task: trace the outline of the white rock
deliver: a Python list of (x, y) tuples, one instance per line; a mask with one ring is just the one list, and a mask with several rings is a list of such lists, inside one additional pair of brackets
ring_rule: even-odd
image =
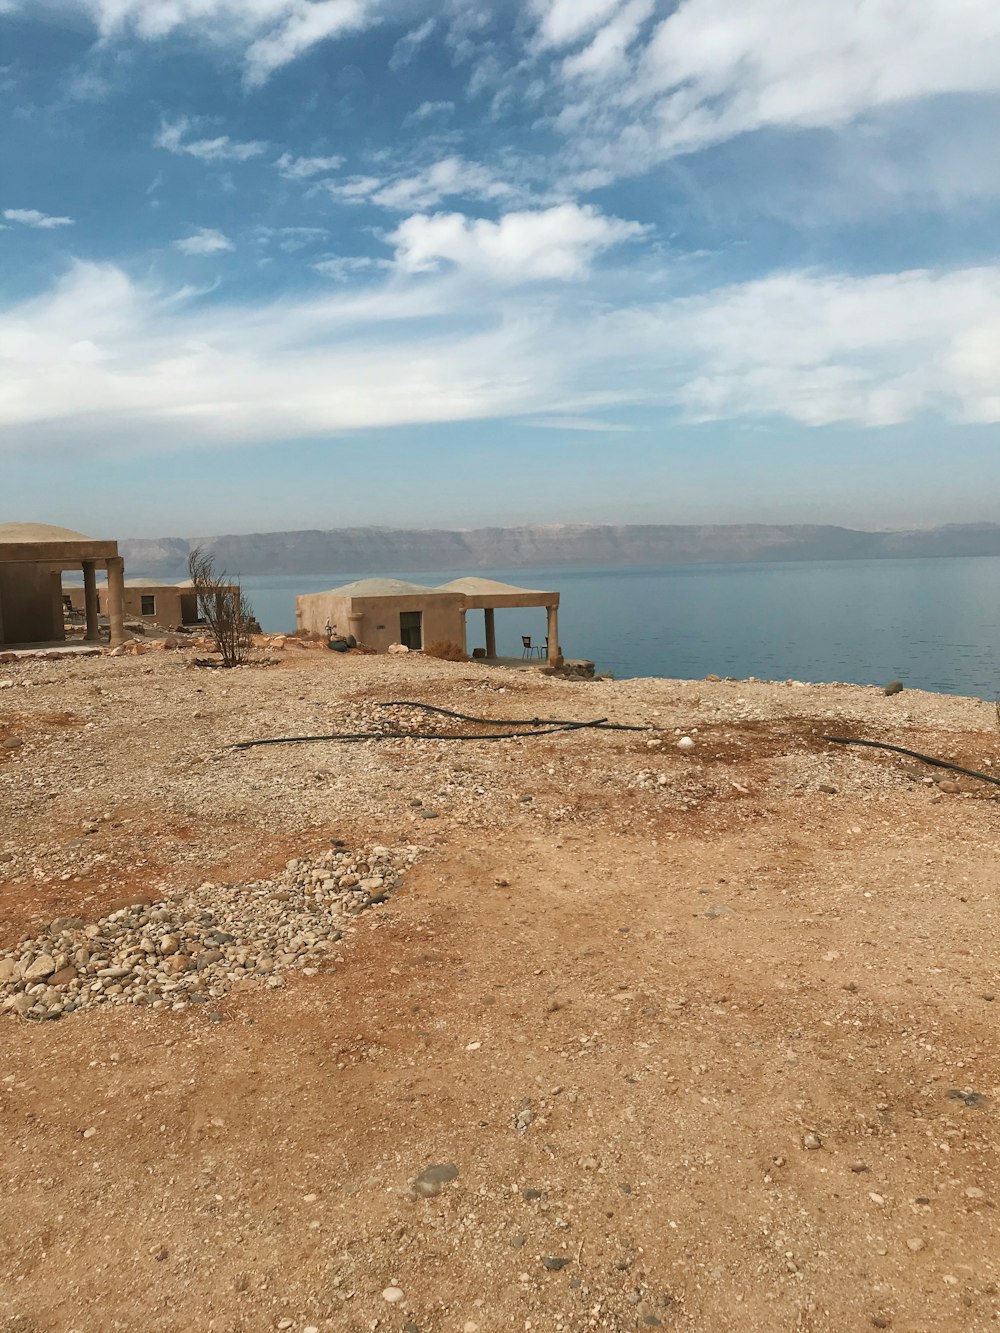
[(684, 750), (692, 750), (695, 746), (695, 741), (689, 736), (683, 734), (677, 742), (677, 748)]
[(401, 1302), (404, 1298), (404, 1293), (402, 1289), (396, 1286), (389, 1286), (383, 1290), (382, 1295), (385, 1300), (389, 1303), (394, 1304)]

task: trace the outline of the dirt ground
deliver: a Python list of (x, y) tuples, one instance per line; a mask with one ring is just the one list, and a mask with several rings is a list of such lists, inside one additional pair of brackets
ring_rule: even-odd
[[(226, 673), (194, 667), (183, 652), (0, 664), (0, 948), (69, 911), (90, 918), (114, 905), (212, 880), (261, 875), (341, 841), (424, 848), (402, 890), (358, 919), (358, 933), (333, 966), (274, 991), (250, 982), (198, 1011), (105, 1008), (39, 1024), (0, 1013), (0, 1333), (312, 1330), (467, 1333), (513, 1330), (980, 1330), (1000, 1324), (997, 1115), (1000, 1098), (997, 788), (965, 777), (942, 790), (932, 768), (887, 753), (833, 745), (823, 735), (869, 736), (1000, 773), (1000, 738), (993, 703), (854, 687), (719, 681), (571, 682), (476, 665), (330, 654), (289, 647), (270, 663)], [(420, 701), (492, 718), (609, 718), (650, 732), (574, 731), (520, 740), (326, 742), (232, 750), (235, 740), (437, 722), (386, 702)], [(459, 1173), (431, 1198), (410, 1186), (427, 1165), (448, 1163)], [(483, 729), (439, 718), (452, 733)]]

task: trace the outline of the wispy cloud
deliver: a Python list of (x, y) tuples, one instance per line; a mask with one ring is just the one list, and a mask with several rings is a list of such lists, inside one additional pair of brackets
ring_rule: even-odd
[(389, 59), (389, 67), (393, 72), (397, 72), (411, 63), (415, 58), (421, 46), (425, 43), (435, 30), (436, 22), (435, 18), (429, 18), (415, 28), (410, 30), (395, 44)]
[(9, 208), (3, 211), (3, 217), (8, 221), (17, 223), (35, 229), (46, 230), (74, 225), (74, 219), (66, 216), (58, 216), (48, 215), (36, 209)]
[[(275, 72), (317, 44), (380, 21), (382, 7), (378, 0), (62, 0), (63, 5), (86, 13), (102, 38), (109, 41), (130, 36), (144, 41), (157, 42), (180, 30), (211, 44), (242, 53), (245, 83), (250, 87), (259, 87)], [(38, 0), (0, 0), (0, 13), (36, 6)]]
[(285, 151), (274, 165), (283, 177), (290, 180), (303, 181), (339, 169), (343, 164), (344, 159), (339, 156), (302, 156), (296, 157)]
[(268, 142), (258, 140), (236, 141), (225, 135), (208, 138), (191, 139), (186, 137), (192, 123), (184, 116), (175, 121), (163, 123), (154, 141), (155, 145), (177, 155), (187, 155), (206, 162), (230, 161), (241, 162), (261, 156), (269, 150)]
[(217, 230), (209, 228), (199, 228), (192, 234), (174, 242), (174, 248), (184, 254), (191, 256), (204, 256), (231, 251), (235, 248), (233, 242), (224, 234)]
[(407, 123), (420, 123), (432, 119), (449, 117), (455, 113), (455, 102), (442, 100), (440, 101), (424, 101), (406, 117)]
[(902, 9), (896, 0), (869, 0), (864, 7), (844, 7), (840, 0), (814, 0), (796, 10), (794, 24), (780, 0), (683, 0), (671, 14), (649, 28), (652, 5), (641, 0), (537, 0), (538, 43), (562, 49), (562, 107), (554, 119), (581, 158), (619, 175), (639, 172), (664, 159), (768, 127), (791, 129), (842, 126), (871, 111), (945, 93), (997, 92), (1000, 88), (1000, 10), (988, 3), (964, 4), (960, 22), (948, 0), (934, 0)]
[(112, 265), (77, 264), (50, 291), (0, 313), (0, 342), (7, 350), (5, 392), (0, 398), (0, 438), (9, 446), (63, 442), (81, 432), (141, 438), (174, 447), (287, 439), (373, 426), (492, 417), (599, 419), (613, 405), (658, 408), (665, 416), (750, 422), (782, 416), (809, 428), (835, 422), (889, 425), (929, 414), (954, 422), (1000, 421), (1000, 267), (859, 276), (792, 272), (659, 303), (632, 302), (616, 310), (598, 309), (588, 288), (564, 284), (542, 302), (536, 289), (484, 303), (481, 288), (442, 276), (408, 284), (396, 272), (363, 288), (258, 304), (225, 305), (136, 283)]

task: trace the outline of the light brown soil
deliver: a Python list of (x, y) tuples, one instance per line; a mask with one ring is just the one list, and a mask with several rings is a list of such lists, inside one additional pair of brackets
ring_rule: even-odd
[[(95, 1011), (39, 1025), (0, 1015), (0, 1333), (322, 1330), (446, 1333), (510, 1330), (980, 1330), (1000, 1320), (998, 836), (997, 789), (965, 778), (946, 796), (917, 762), (827, 743), (823, 734), (870, 736), (1000, 772), (1000, 741), (992, 703), (849, 687), (655, 681), (585, 684), (449, 662), (340, 656), (289, 646), (278, 663), (226, 673), (190, 668), (181, 653), (3, 665), (0, 672), (0, 857), (0, 946), (68, 911), (93, 916), (119, 899), (269, 872), (336, 839), (425, 846), (404, 890), (363, 918), (341, 965), (273, 991), (247, 985), (207, 1012)], [(232, 751), (231, 742), (255, 736), (367, 730), (399, 698), (500, 718), (543, 716), (654, 724), (656, 733), (575, 732), (514, 742), (317, 743)], [(461, 1173), (434, 1198), (411, 1198), (409, 1183), (427, 1164), (449, 1162)], [(694, 751), (677, 750), (675, 727), (695, 735)]]

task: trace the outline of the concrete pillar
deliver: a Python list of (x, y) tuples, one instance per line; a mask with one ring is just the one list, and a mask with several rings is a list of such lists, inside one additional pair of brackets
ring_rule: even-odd
[(562, 665), (563, 660), (559, 646), (558, 625), (558, 606), (552, 605), (547, 608), (548, 664), (553, 667), (558, 667)]
[(61, 569), (57, 568), (50, 571), (50, 581), (52, 610), (51, 614), (53, 635), (54, 639), (65, 639), (65, 619), (62, 594)]
[(463, 608), (460, 613), (461, 638), (460, 645), (463, 654), (468, 654), (467, 639), (467, 611)]
[(354, 612), (350, 612), (348, 616), (348, 632), (355, 638), (358, 643), (362, 642), (362, 637), (363, 617), (361, 613)]
[(85, 641), (90, 642), (96, 642), (100, 640), (100, 626), (98, 597), (96, 583), (96, 565), (94, 561), (82, 561), (84, 581), (86, 622)]
[(495, 619), (495, 610), (492, 608), (484, 608), (486, 657), (491, 659), (497, 657), (496, 642)]
[(106, 563), (108, 582), (108, 610), (110, 625), (110, 643), (112, 647), (119, 646), (127, 641), (124, 625), (124, 559), (119, 556), (107, 558)]

